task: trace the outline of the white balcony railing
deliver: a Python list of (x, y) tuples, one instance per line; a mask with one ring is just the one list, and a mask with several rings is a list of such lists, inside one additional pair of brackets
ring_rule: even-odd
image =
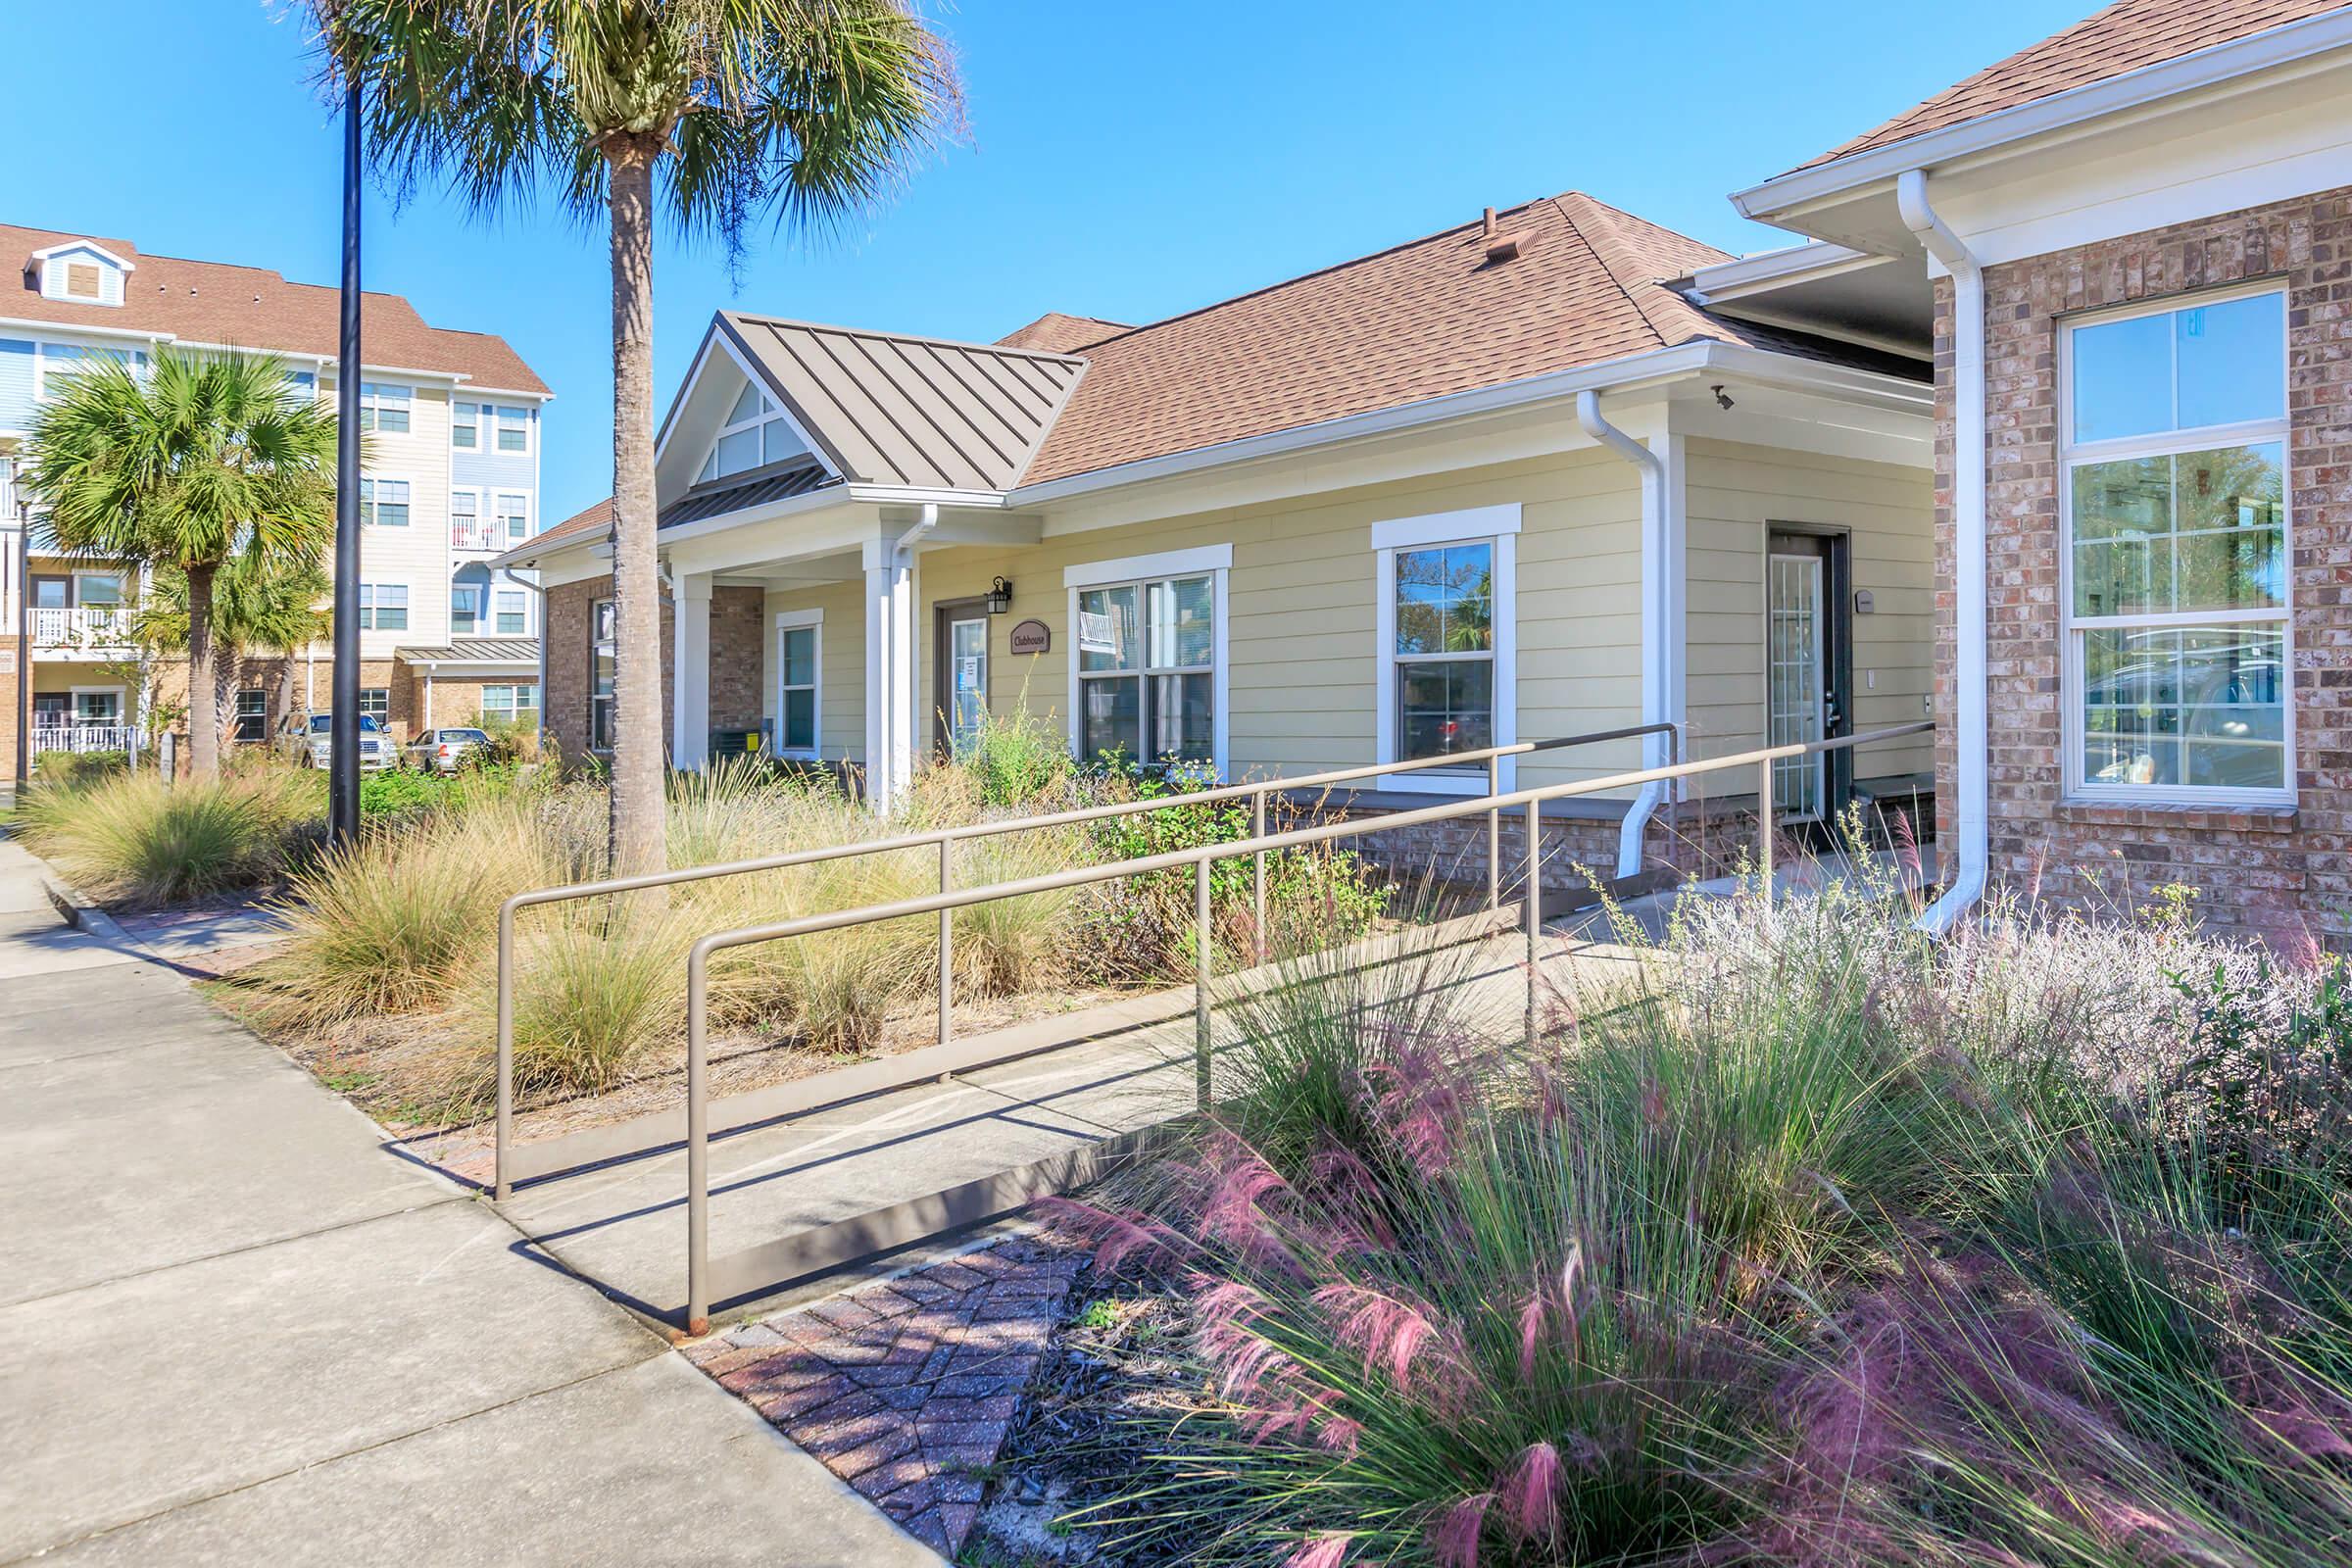
[(470, 521), (461, 518), (454, 521), (452, 527), (452, 548), (458, 551), (495, 552), (506, 548), (506, 543), (493, 520)]
[(32, 612), (32, 640), (36, 647), (58, 648), (123, 645), (130, 641), (133, 613), (128, 606), (88, 606), (73, 608), (35, 607)]
[(136, 726), (117, 723), (38, 723), (32, 727), (30, 751), (36, 756), (43, 752), (65, 752), (80, 754), (110, 752), (136, 753), (140, 743), (140, 732)]

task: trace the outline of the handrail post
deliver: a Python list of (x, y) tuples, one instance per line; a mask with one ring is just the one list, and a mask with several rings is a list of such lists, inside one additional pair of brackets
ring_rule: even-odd
[(1530, 801), (1526, 807), (1525, 930), (1527, 980), (1525, 1018), (1526, 1043), (1532, 1048), (1536, 1044), (1540, 935), (1542, 923), (1540, 870), (1540, 802)]
[(1762, 871), (1762, 890), (1765, 903), (1769, 906), (1774, 902), (1775, 817), (1775, 759), (1768, 758), (1759, 762), (1759, 792), (1758, 812), (1759, 834), (1759, 856)]
[[(941, 909), (938, 920), (938, 962), (937, 1044), (946, 1047), (952, 1040), (953, 955), (953, 910)], [(939, 891), (943, 896), (953, 891), (953, 839), (943, 838), (939, 844)]]
[(498, 924), (496, 1017), (496, 1103), (494, 1159), (494, 1200), (504, 1201), (511, 1198), (510, 1151), (513, 1135), (513, 982), (514, 906), (512, 899), (501, 906)]
[(709, 1226), (708, 1115), (706, 1075), (707, 973), (708, 954), (699, 941), (688, 956), (687, 1137), (688, 1283), (685, 1329), (689, 1336), (699, 1337), (709, 1332)]
[[(1487, 813), (1487, 853), (1490, 911), (1500, 908), (1500, 808), (1491, 807)], [(1491, 756), (1488, 761), (1488, 794), (1490, 799), (1501, 795), (1501, 758)]]
[[(1268, 859), (1266, 851), (1260, 850), (1253, 855), (1253, 912), (1256, 962), (1262, 966), (1270, 959), (1270, 944), (1267, 928), (1268, 908)], [(1252, 838), (1259, 839), (1266, 837), (1267, 792), (1261, 788), (1252, 796)]]
[(1196, 1089), (1198, 1109), (1205, 1114), (1211, 1106), (1211, 1016), (1210, 990), (1212, 975), (1211, 858), (1204, 857), (1196, 863), (1195, 912), (1196, 916)]

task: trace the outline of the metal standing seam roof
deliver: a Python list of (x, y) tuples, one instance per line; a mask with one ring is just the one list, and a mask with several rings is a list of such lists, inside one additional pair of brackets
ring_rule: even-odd
[(422, 662), (536, 662), (540, 654), (540, 644), (536, 639), (524, 638), (515, 639), (484, 638), (460, 640), (444, 645), (396, 647), (394, 657), (399, 660)]
[(760, 369), (842, 477), (854, 482), (962, 490), (1003, 491), (1016, 483), (1082, 376), (1087, 361), (1073, 356), (845, 328), (722, 311), (720, 323)]
[(659, 527), (665, 527), (806, 494), (836, 482), (821, 465), (803, 457), (793, 462), (697, 485), (660, 512)]

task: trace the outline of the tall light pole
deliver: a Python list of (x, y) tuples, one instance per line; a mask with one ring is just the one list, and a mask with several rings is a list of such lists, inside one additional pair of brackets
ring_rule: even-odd
[(360, 827), (359, 768), (360, 715), (359, 598), (361, 532), (360, 514), (361, 464), (359, 419), (362, 370), (362, 85), (357, 72), (346, 67), (339, 358), (337, 377), (338, 439), (336, 542), (333, 588), (331, 705), (329, 761), (329, 836), (335, 844), (357, 843)]
[(14, 799), (22, 803), (29, 780), (29, 717), (32, 678), (30, 663), (29, 509), (22, 490), (22, 466), (14, 457), (8, 463), (8, 484), (0, 487), (14, 513), (17, 525), (15, 586), (19, 612), (16, 632), (16, 705), (12, 718), (15, 728)]

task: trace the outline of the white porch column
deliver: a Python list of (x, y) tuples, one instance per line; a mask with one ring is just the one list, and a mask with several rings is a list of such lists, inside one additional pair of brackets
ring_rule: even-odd
[(872, 541), (864, 547), (866, 658), (865, 662), (865, 783), (867, 804), (877, 810), (888, 809), (902, 798), (912, 777), (914, 721), (917, 696), (915, 615), (910, 544), (927, 525), (902, 538)]
[(678, 769), (699, 769), (707, 765), (710, 723), (710, 629), (712, 579), (710, 574), (680, 574), (673, 579), (673, 676), (671, 764)]

